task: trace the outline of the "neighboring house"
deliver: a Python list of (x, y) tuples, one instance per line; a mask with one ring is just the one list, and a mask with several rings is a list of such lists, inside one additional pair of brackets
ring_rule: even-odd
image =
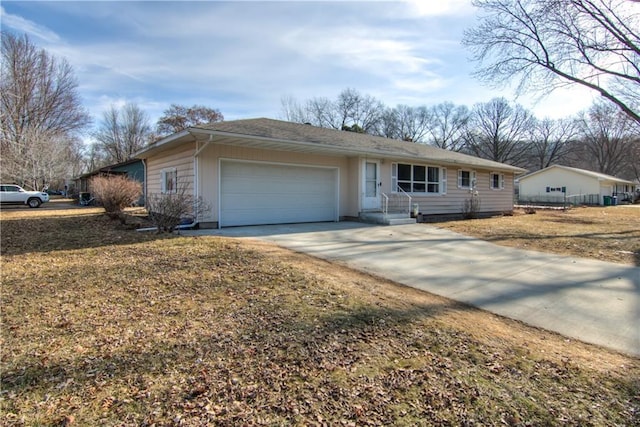
[[(76, 188), (79, 193), (90, 193), (90, 182), (93, 177), (104, 175), (124, 175), (131, 179), (141, 182), (144, 192), (145, 174), (143, 161), (139, 159), (132, 159), (127, 161), (120, 163), (103, 167), (88, 173), (82, 175), (74, 179)], [(138, 203), (142, 206), (144, 203), (144, 196), (141, 197)]]
[(472, 190), (478, 192), (481, 214), (513, 211), (513, 177), (525, 171), (519, 168), (425, 145), (367, 135), (269, 119), (261, 118), (213, 123), (187, 129), (151, 144), (135, 155), (146, 162), (146, 194), (172, 193), (182, 186), (211, 206), (210, 212), (196, 220), (202, 227), (212, 227), (344, 220), (361, 218), (364, 213), (403, 210), (408, 218), (410, 206), (424, 215), (461, 214), (466, 200), (470, 199)]
[(539, 202), (562, 203), (566, 197), (569, 203), (578, 203), (602, 205), (609, 204), (605, 198), (616, 196), (625, 197), (633, 191), (633, 183), (613, 176), (591, 171), (559, 165), (554, 165), (519, 178), (519, 202)]

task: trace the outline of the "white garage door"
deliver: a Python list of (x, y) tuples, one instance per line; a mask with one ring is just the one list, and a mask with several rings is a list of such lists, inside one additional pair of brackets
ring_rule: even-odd
[(337, 169), (234, 161), (222, 161), (220, 181), (220, 226), (231, 226), (330, 221), (337, 221)]

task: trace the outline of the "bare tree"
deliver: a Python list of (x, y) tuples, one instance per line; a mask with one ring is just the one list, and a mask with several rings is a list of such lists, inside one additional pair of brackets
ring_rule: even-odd
[(327, 98), (323, 97), (316, 97), (307, 101), (305, 105), (306, 115), (310, 123), (316, 126), (335, 129), (340, 129), (340, 122), (336, 114), (336, 110), (334, 107), (334, 103)]
[(111, 163), (120, 163), (128, 160), (138, 151), (146, 145), (150, 141), (151, 133), (151, 128), (146, 113), (135, 104), (130, 103), (119, 109), (112, 105), (103, 115), (103, 119), (98, 129), (93, 136), (96, 141), (97, 147), (105, 153), (104, 161), (108, 164)]
[(430, 123), (428, 129), (428, 142), (437, 147), (453, 151), (460, 151), (464, 148), (465, 142), (465, 134), (470, 117), (470, 110), (464, 105), (457, 106), (450, 102), (445, 102), (434, 106), (429, 109), (429, 113)]
[(394, 139), (400, 139), (399, 133), (398, 129), (400, 128), (399, 119), (396, 108), (386, 108), (381, 117), (376, 131), (376, 135)]
[(181, 131), (190, 127), (208, 123), (223, 121), (224, 117), (219, 110), (199, 105), (194, 105), (190, 107), (174, 104), (172, 104), (169, 109), (165, 110), (162, 117), (157, 121), (157, 131), (159, 135), (164, 136)]
[(640, 183), (640, 128), (634, 137), (632, 136), (628, 165), (626, 170), (622, 176), (626, 178), (631, 180), (635, 180)]
[(379, 126), (380, 121), (385, 109), (384, 105), (372, 96), (360, 94), (357, 90), (348, 88), (342, 91), (334, 105), (336, 112), (336, 117), (340, 120), (339, 125), (341, 130), (358, 131), (371, 134), (374, 133)]
[(394, 108), (387, 108), (381, 116), (378, 122), (376, 129), (373, 133), (379, 136), (413, 142), (421, 143), (425, 142), (425, 137), (427, 133), (430, 120), (429, 111), (425, 106), (415, 107), (404, 105), (399, 105)]
[(282, 113), (286, 120), (303, 123), (308, 123), (320, 127), (373, 134), (377, 134), (385, 111), (385, 106), (375, 98), (368, 95), (364, 95), (353, 89), (344, 89), (334, 102), (326, 97), (316, 97), (309, 99), (302, 107), (295, 99), (289, 98), (281, 99)]
[(528, 135), (533, 125), (533, 116), (520, 105), (511, 106), (505, 98), (495, 98), (487, 103), (476, 104), (472, 111), (465, 136), (466, 149), (478, 157), (514, 165), (524, 165), (526, 161)]
[(621, 175), (632, 164), (629, 162), (637, 161), (637, 147), (640, 128), (632, 119), (609, 104), (600, 102), (593, 105), (587, 112), (582, 114), (579, 122), (583, 155), (586, 166), (599, 172), (611, 175)]
[[(2, 32), (1, 55), (0, 108), (0, 147), (2, 151), (1, 166), (3, 181), (16, 182), (35, 188), (46, 184), (57, 175), (68, 169), (69, 165), (64, 163), (69, 157), (62, 155), (71, 148), (78, 134), (90, 121), (89, 115), (82, 107), (77, 90), (77, 83), (71, 67), (64, 59), (55, 58), (43, 49), (37, 48), (26, 35), (21, 37), (8, 33)], [(56, 179), (64, 179), (66, 176), (57, 176)]]
[(425, 142), (431, 121), (430, 110), (425, 107), (425, 106), (413, 107), (405, 105), (398, 105), (394, 110), (396, 111), (398, 127), (398, 133), (396, 138), (406, 141), (421, 143)]
[(498, 84), (503, 84), (514, 78), (519, 78), (519, 89), (547, 92), (563, 85), (572, 84), (580, 85), (596, 91), (603, 97), (616, 105), (633, 120), (640, 123), (640, 2), (625, 0), (474, 0), (474, 4), (484, 14), (479, 25), (466, 31), (463, 43), (470, 48), (479, 64), (477, 75), (484, 80)]
[(530, 137), (530, 167), (535, 170), (543, 169), (555, 163), (565, 161), (571, 149), (572, 143), (576, 140), (578, 133), (578, 129), (575, 120), (571, 119), (555, 119), (546, 118), (541, 120), (535, 120)]

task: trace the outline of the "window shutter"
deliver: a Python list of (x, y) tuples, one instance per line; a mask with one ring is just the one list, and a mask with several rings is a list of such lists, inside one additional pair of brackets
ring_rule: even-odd
[(471, 171), (470, 174), (470, 188), (475, 189), (477, 185), (476, 175), (476, 171)]
[(457, 187), (460, 188), (462, 187), (462, 173), (463, 171), (459, 169), (458, 172), (458, 176)]
[(441, 167), (441, 194), (445, 195), (446, 193), (447, 195), (447, 169), (443, 167), (442, 169)]
[(504, 189), (504, 174), (501, 174), (499, 175), (500, 189)]
[(162, 194), (166, 193), (166, 171), (161, 171), (161, 175), (160, 179), (161, 183), (161, 192)]
[(391, 192), (396, 194), (398, 186), (397, 177), (397, 163), (392, 163), (391, 172), (391, 187), (392, 185)]

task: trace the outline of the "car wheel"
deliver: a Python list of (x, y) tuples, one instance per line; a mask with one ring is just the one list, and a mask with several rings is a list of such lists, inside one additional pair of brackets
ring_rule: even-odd
[(42, 203), (40, 199), (36, 198), (30, 198), (28, 201), (28, 206), (31, 208), (38, 208), (41, 204)]

